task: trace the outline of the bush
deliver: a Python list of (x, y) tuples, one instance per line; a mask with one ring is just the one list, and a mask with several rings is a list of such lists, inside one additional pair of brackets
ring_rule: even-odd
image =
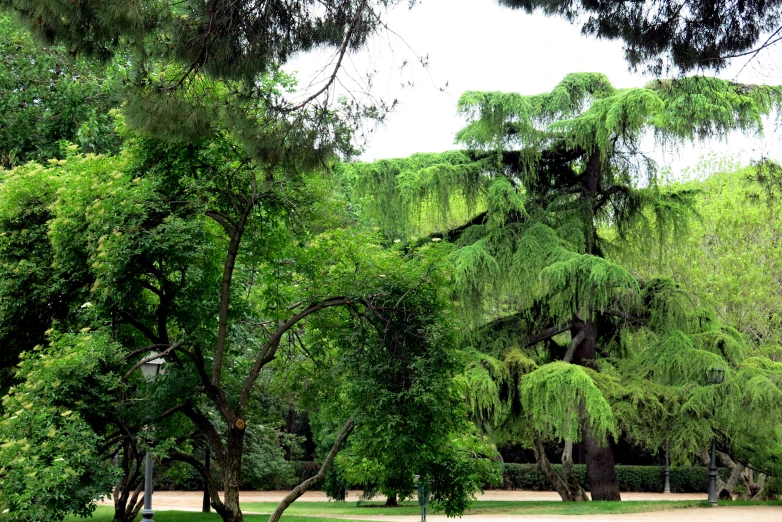
[[(632, 492), (662, 492), (664, 485), (664, 466), (638, 466), (616, 465), (616, 471), (620, 490)], [(505, 463), (504, 468), (504, 486), (510, 489), (539, 490), (549, 490), (553, 489), (535, 464), (521, 464)], [(708, 486), (708, 468), (696, 466), (670, 467), (670, 484), (672, 492), (686, 493), (707, 492)], [(590, 487), (585, 465), (575, 464), (574, 472), (579, 481), (587, 491)], [(719, 473), (723, 480), (727, 480), (730, 473), (727, 468), (720, 468)], [(561, 475), (561, 465), (553, 464), (554, 469)]]

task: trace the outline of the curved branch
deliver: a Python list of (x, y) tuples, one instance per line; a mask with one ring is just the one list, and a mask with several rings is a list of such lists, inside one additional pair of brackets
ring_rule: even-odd
[(256, 357), (250, 373), (244, 382), (239, 401), (239, 406), (241, 410), (245, 406), (249, 397), (252, 387), (257, 379), (261, 369), (274, 358), (275, 354), (283, 335), (291, 328), (304, 318), (320, 310), (328, 308), (353, 304), (354, 300), (350, 298), (342, 296), (337, 296), (314, 303), (298, 313), (292, 316), (286, 321), (280, 324), (274, 333), (264, 344), (262, 348)]
[(527, 338), (526, 344), (530, 346), (537, 343), (548, 339), (554, 336), (564, 332), (570, 329), (573, 325), (573, 321), (568, 321), (554, 326), (542, 331), (539, 333), (534, 335)]
[(164, 357), (174, 350), (180, 347), (182, 344), (181, 342), (177, 342), (169, 346), (170, 347), (158, 354), (151, 355), (141, 360), (134, 365), (125, 375), (122, 380), (126, 380), (138, 369), (144, 364), (156, 359)]
[(316, 475), (306, 480), (297, 486), (287, 495), (282, 499), (275, 510), (269, 518), (267, 522), (278, 522), (284, 512), (290, 505), (310, 488), (323, 480), (326, 474), (338, 452), (340, 447), (355, 427), (355, 423), (352, 416), (343, 427), (327, 456)]
[(574, 357), (575, 351), (584, 339), (586, 335), (586, 331), (582, 329), (578, 333), (571, 341), (565, 354), (562, 361), (570, 363)]

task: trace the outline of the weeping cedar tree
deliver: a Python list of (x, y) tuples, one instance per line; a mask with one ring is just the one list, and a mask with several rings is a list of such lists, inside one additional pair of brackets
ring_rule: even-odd
[(583, 21), (582, 32), (599, 38), (623, 40), (626, 61), (633, 68), (643, 67), (657, 76), (673, 68), (686, 72), (694, 70), (723, 69), (731, 58), (756, 55), (758, 51), (779, 42), (782, 2), (777, 0), (736, 2), (728, 0), (697, 0), (684, 2), (679, 0), (597, 2), (589, 0), (498, 0), (501, 5), (532, 12), (539, 10), (550, 16), (560, 16), (573, 23)]
[[(663, 280), (641, 281), (605, 257), (612, 247), (640, 239), (654, 245), (685, 232), (694, 191), (659, 185), (655, 163), (639, 151), (639, 141), (651, 131), (662, 144), (723, 135), (730, 130), (761, 131), (761, 117), (778, 109), (782, 91), (774, 87), (738, 85), (705, 76), (653, 82), (643, 88), (615, 89), (602, 74), (581, 73), (568, 75), (551, 93), (533, 96), (494, 92), (465, 92), (457, 107), (468, 123), (456, 136), (464, 150), (347, 166), (356, 178), (364, 211), (376, 218), (389, 238), (409, 237), (423, 212), (434, 222), (447, 223), (462, 215), (462, 225), (418, 241), (446, 239), (454, 244), (452, 259), (456, 297), (473, 332), (476, 361), (464, 377), (471, 408), (498, 437), (515, 437), (534, 447), (539, 466), (565, 500), (586, 498), (572, 474), (572, 444), (583, 442), (594, 500), (619, 500), (613, 455), (607, 439), (620, 429), (655, 450), (663, 446), (665, 434), (653, 428), (692, 398), (685, 391), (675, 392), (651, 379), (637, 381), (629, 370), (622, 372), (625, 362), (677, 335), (724, 340), (693, 353), (689, 385), (704, 385), (705, 375), (694, 372), (712, 364), (737, 365), (739, 360), (721, 352), (733, 336), (715, 321), (701, 321), (702, 310), (675, 305), (683, 291)], [(565, 477), (559, 478), (548, 463), (542, 445), (546, 439), (564, 441)], [(702, 421), (698, 433), (682, 428), (676, 437), (690, 437), (685, 446), (690, 452), (712, 432), (704, 407), (697, 410)], [(680, 369), (681, 359), (670, 352), (659, 350), (660, 363)], [(717, 393), (697, 389), (697, 396)]]

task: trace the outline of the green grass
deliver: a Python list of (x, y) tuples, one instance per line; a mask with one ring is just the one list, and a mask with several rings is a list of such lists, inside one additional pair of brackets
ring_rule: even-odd
[[(465, 514), (469, 515), (484, 514), (542, 514), (565, 515), (632, 513), (696, 507), (705, 507), (709, 504), (704, 501), (637, 501), (570, 503), (554, 501), (478, 501)], [(324, 516), (345, 515), (363, 516), (416, 515), (420, 513), (420, 508), (416, 502), (405, 502), (402, 507), (392, 508), (382, 507), (382, 502), (363, 502), (359, 505), (353, 502), (296, 502), (285, 511), (292, 515), (320, 515)], [(277, 504), (273, 502), (250, 502), (242, 504), (243, 510), (261, 513), (271, 513)], [(436, 513), (430, 509), (429, 513)]]
[[(464, 514), (471, 515), (486, 514), (555, 515), (624, 514), (709, 506), (707, 501), (636, 501), (569, 503), (554, 501), (478, 501)], [(421, 509), (416, 502), (406, 502), (399, 508), (384, 508), (381, 502), (361, 502), (359, 506), (354, 502), (296, 502), (286, 510), (286, 514), (283, 518), (283, 522), (315, 522), (334, 521), (328, 516), (351, 515), (373, 517), (380, 515), (418, 515)], [(221, 519), (214, 513), (207, 514), (194, 512), (172, 511), (156, 511), (155, 522), (216, 522)], [(242, 502), (242, 509), (246, 512), (267, 513), (260, 515), (245, 515), (246, 522), (265, 522), (276, 506), (277, 502)], [(782, 506), (782, 501), (720, 501), (719, 506)], [(106, 506), (99, 506), (91, 520), (95, 522), (112, 522), (113, 509)], [(86, 520), (70, 516), (66, 521), (73, 522)]]

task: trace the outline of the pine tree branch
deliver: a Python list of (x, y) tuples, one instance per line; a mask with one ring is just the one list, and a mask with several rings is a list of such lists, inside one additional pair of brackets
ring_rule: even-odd
[(635, 316), (626, 312), (621, 311), (607, 308), (607, 309), (600, 310), (603, 314), (617, 317), (625, 319), (629, 321), (634, 322), (641, 324), (647, 324), (649, 320), (639, 317)]

